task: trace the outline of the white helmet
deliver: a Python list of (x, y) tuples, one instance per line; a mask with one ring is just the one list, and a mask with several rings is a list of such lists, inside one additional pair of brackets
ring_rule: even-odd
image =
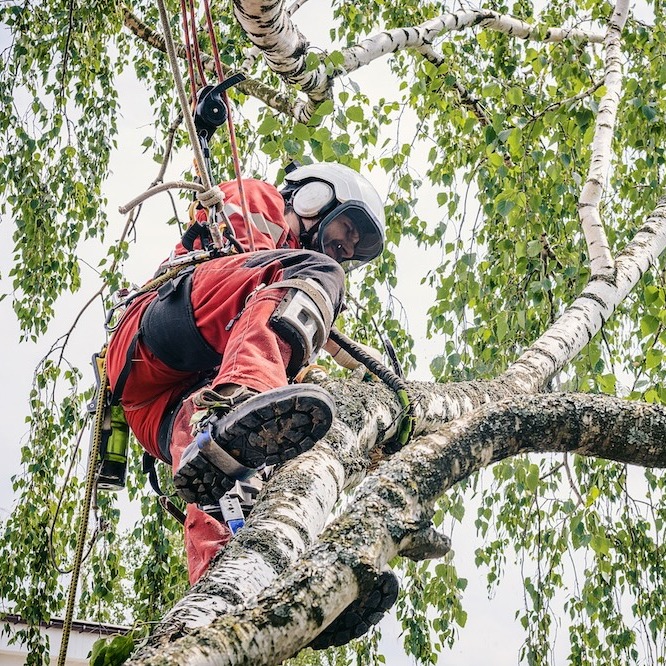
[(351, 224), (359, 237), (353, 248), (353, 256), (339, 259), (340, 263), (344, 263), (347, 270), (360, 266), (379, 256), (384, 246), (385, 232), (384, 205), (378, 193), (369, 181), (351, 168), (334, 162), (299, 166), (285, 175), (286, 186), (282, 191), (282, 195), (298, 216), (305, 218), (318, 218), (319, 222), (300, 238), (304, 245), (325, 253), (327, 230), (331, 222), (343, 216), (346, 222)]

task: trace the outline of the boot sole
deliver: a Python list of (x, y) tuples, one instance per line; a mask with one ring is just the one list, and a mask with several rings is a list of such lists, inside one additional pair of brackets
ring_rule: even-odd
[(307, 646), (317, 650), (341, 646), (356, 638), (363, 636), (372, 626), (378, 623), (396, 602), (399, 590), (398, 579), (392, 571), (388, 570), (381, 572), (374, 586), (368, 595), (358, 599), (351, 604)]
[[(211, 419), (207, 436), (203, 432), (185, 451), (181, 465), (173, 479), (178, 493), (187, 503), (210, 504), (215, 503), (234, 486), (235, 481), (248, 478), (264, 465), (275, 465), (283, 463), (312, 448), (330, 429), (335, 411), (333, 400), (327, 391), (315, 385), (289, 385), (259, 394), (249, 399), (223, 417)], [(231, 457), (231, 466), (221, 470), (220, 451)]]

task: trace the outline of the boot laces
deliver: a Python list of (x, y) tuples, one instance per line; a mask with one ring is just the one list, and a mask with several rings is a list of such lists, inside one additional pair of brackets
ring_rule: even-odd
[(242, 403), (257, 394), (257, 391), (247, 388), (249, 387), (241, 386), (229, 395), (224, 395), (210, 388), (204, 388), (192, 397), (192, 402), (196, 410), (191, 420), (191, 424), (197, 431), (202, 431), (212, 416), (220, 417), (227, 414)]

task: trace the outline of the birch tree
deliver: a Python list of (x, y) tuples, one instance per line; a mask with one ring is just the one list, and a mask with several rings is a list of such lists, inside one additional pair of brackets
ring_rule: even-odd
[[(431, 381), (407, 381), (408, 402), (373, 377), (310, 371), (336, 398), (339, 416), (327, 438), (277, 471), (262, 493), (249, 521), (194, 588), (184, 586), (178, 528), (143, 488), (136, 455), (127, 490), (143, 507), (137, 530), (119, 535), (114, 498), (99, 496), (95, 536), (79, 606), (83, 617), (136, 623), (135, 636), (98, 646), (92, 663), (119, 663), (133, 649), (131, 664), (276, 664), (296, 655), (296, 663), (380, 663), (376, 635), (324, 654), (303, 650), (344, 608), (368, 591), (387, 563), (401, 572), (403, 592), (395, 609), (407, 654), (428, 665), (455, 643), (467, 620), (465, 581), (457, 572), (455, 525), (473, 521), (480, 538), (474, 557), (491, 595), (499, 588), (505, 569), (515, 560), (524, 589), (524, 604), (515, 614), (526, 634), (518, 658), (527, 663), (658, 664), (666, 658), (663, 555), (664, 509), (664, 335), (666, 208), (664, 193), (664, 16), (660, 3), (638, 6), (563, 2), (463, 7), (427, 3), (333, 3), (329, 49), (312, 40), (298, 18), (308, 8), (237, 0), (232, 7), (212, 5), (226, 74), (241, 68), (248, 78), (231, 93), (245, 175), (275, 174), (289, 160), (338, 160), (386, 183), (389, 244), (383, 258), (350, 283), (350, 311), (339, 324), (353, 337), (376, 345), (387, 334), (407, 371), (414, 371), (419, 354), (396, 296), (402, 256), (410, 243), (437, 260), (419, 273), (435, 299), (422, 307), (439, 354), (430, 362)], [(3, 222), (15, 224), (12, 302), (26, 339), (48, 335), (57, 299), (65, 290), (87, 289), (96, 303), (127, 282), (122, 265), (133, 253), (132, 235), (105, 242), (104, 180), (118, 116), (116, 78), (132, 64), (155, 109), (155, 133), (144, 141), (164, 165), (150, 186), (162, 190), (171, 150), (188, 150), (165, 51), (168, 37), (152, 3), (99, 3), (93, 7), (52, 0), (39, 6), (9, 2), (0, 9), (9, 44), (3, 52), (0, 174)], [(65, 582), (52, 562), (68, 559), (74, 546), (71, 528), (83, 482), (63, 473), (76, 452), (89, 376), (67, 362), (71, 329), (54, 343), (35, 375), (23, 472), (13, 479), (17, 505), (3, 526), (2, 555), (20, 564), (0, 575), (5, 610), (26, 615), (32, 627), (22, 637), (37, 664), (45, 655), (37, 623), (63, 611)], [(86, 237), (109, 245), (96, 286), (82, 284)], [(396, 82), (377, 93), (355, 83), (356, 71), (376, 71)], [(227, 138), (218, 136), (213, 155), (218, 178), (231, 177)], [(181, 70), (186, 71), (178, 7), (168, 6)], [(202, 37), (202, 69), (215, 77), (209, 42)], [(396, 452), (395, 439), (410, 417), (410, 440)], [(143, 218), (133, 211), (126, 227), (141, 236)]]

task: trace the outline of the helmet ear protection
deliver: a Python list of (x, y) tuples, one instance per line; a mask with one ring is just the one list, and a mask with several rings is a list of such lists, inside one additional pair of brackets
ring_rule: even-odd
[(335, 200), (335, 193), (333, 187), (322, 181), (312, 181), (306, 183), (295, 192), (291, 201), (292, 208), (300, 217), (311, 218), (319, 217)]

